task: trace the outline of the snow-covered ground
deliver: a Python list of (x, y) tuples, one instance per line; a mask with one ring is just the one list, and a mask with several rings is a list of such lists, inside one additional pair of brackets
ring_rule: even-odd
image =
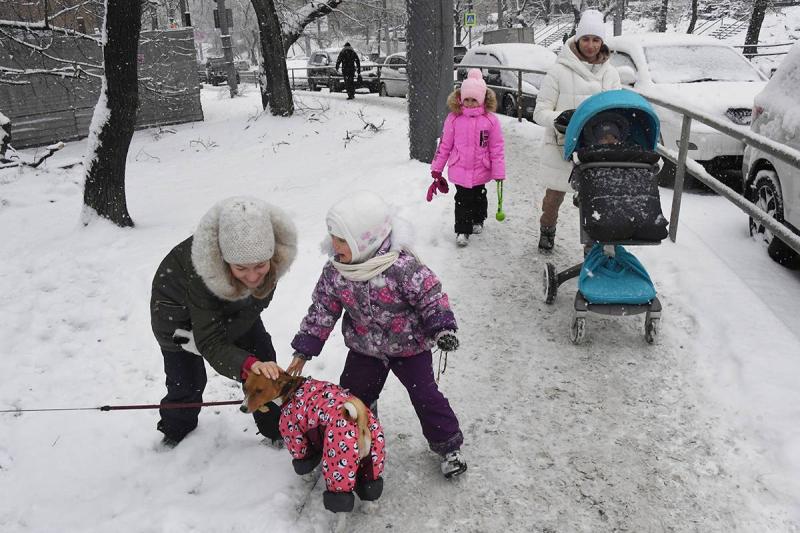
[[(508, 167), (503, 224), (490, 219), (485, 232), (457, 250), (452, 232), (452, 194), (427, 203), (428, 165), (409, 160), (405, 100), (363, 95), (348, 103), (342, 94), (299, 93), (300, 111), (288, 120), (260, 113), (257, 92), (230, 101), (224, 87), (202, 91), (205, 122), (136, 132), (128, 155), (127, 198), (135, 229), (119, 229), (103, 222), (81, 227), (81, 167), (61, 171), (57, 165), (81, 158), (86, 141), (70, 143), (41, 169), (0, 170), (0, 339), (0, 409), (67, 408), (156, 403), (164, 393), (161, 355), (150, 331), (148, 307), (151, 277), (164, 254), (192, 232), (203, 213), (221, 197), (251, 193), (281, 206), (295, 217), (300, 236), (298, 259), (263, 316), (284, 366), (290, 362), (290, 345), (324, 261), (318, 245), (325, 236), (324, 215), (333, 201), (360, 187), (381, 193), (416, 224), (419, 255), (440, 275), (459, 319), (462, 348), (452, 354), (440, 384), (461, 419), (470, 471), (453, 482), (442, 479), (402, 386), (392, 377), (381, 399), (381, 415), (387, 436), (386, 489), (374, 509), (357, 508), (347, 521), (347, 532), (402, 532), (796, 531), (800, 530), (800, 336), (797, 325), (800, 276), (771, 262), (762, 246), (747, 237), (747, 217), (717, 196), (685, 196), (677, 242), (632, 249), (649, 269), (664, 304), (661, 344), (650, 346), (643, 340), (642, 317), (589, 317), (586, 343), (575, 347), (567, 339), (575, 282), (566, 283), (552, 307), (541, 302), (540, 279), (544, 258), (535, 251), (541, 191), (535, 169), (540, 128), (504, 117)], [(232, 406), (203, 410), (198, 429), (175, 450), (161, 450), (156, 411), (0, 413), (0, 529), (4, 532), (327, 532), (334, 518), (322, 508), (321, 490), (293, 474), (288, 453), (261, 445), (251, 418)], [(553, 261), (562, 268), (580, 260), (576, 211), (565, 202)], [(315, 377), (337, 381), (346, 352), (338, 331), (305, 371)], [(239, 385), (210, 371), (205, 400), (240, 399)], [(367, 134), (358, 111), (370, 122), (384, 125), (378, 133)], [(671, 190), (661, 190), (665, 214), (670, 210)]]

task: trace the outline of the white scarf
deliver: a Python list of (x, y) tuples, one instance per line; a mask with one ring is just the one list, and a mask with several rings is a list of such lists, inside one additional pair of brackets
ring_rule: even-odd
[(332, 264), (341, 274), (345, 278), (352, 281), (368, 281), (381, 274), (391, 266), (399, 258), (399, 251), (390, 251), (385, 254), (379, 255), (371, 258), (361, 263), (356, 264), (342, 263), (332, 260)]

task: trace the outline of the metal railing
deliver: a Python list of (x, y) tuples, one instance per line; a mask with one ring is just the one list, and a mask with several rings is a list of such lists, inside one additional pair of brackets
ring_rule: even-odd
[[(511, 87), (487, 83), (487, 87), (497, 90), (502, 90), (513, 94), (516, 107), (516, 118), (521, 122), (523, 118), (522, 105), (522, 95), (535, 98), (537, 94), (523, 91), (522, 86), (523, 74), (528, 73), (546, 75), (546, 71), (542, 70), (499, 66), (456, 64), (453, 70), (475, 68), (485, 71), (493, 70), (514, 72), (517, 76), (517, 86), (515, 91)], [(387, 68), (397, 69), (402, 68), (408, 68), (409, 63), (399, 64), (395, 63), (390, 66), (386, 65), (369, 66), (371, 68), (377, 68), (378, 72), (377, 80), (407, 81), (407, 77), (385, 76), (382, 69)], [(310, 80), (322, 80), (327, 86), (333, 79), (338, 84), (343, 82), (342, 75), (306, 76), (296, 78), (304, 81), (311, 87)], [(293, 70), (307, 70), (309, 67), (292, 67), (287, 69), (291, 72), (290, 79), (292, 90), (297, 88), (296, 79)], [(454, 80), (454, 87), (459, 87), (462, 80)], [(311, 67), (312, 72), (315, 67)]]
[[(305, 87), (314, 88), (317, 83), (332, 89), (332, 86), (343, 87), (344, 81), (344, 77), (339, 73), (334, 74), (330, 73), (320, 74), (315, 73), (331, 67), (317, 66), (304, 66), (300, 67), (287, 67), (290, 79), (290, 86), (292, 90)], [(381, 68), (385, 65), (369, 64), (362, 66), (362, 72), (369, 71), (376, 69), (378, 73), (377, 78), (380, 78)], [(363, 83), (360, 85), (356, 82), (357, 87), (367, 86), (369, 82), (374, 82), (377, 77), (362, 76)], [(305, 71), (305, 75), (297, 75), (294, 71)], [(311, 75), (307, 74), (309, 70), (313, 73)]]
[(743, 45), (732, 45), (732, 47), (744, 49), (751, 48), (764, 48), (787, 47), (785, 50), (777, 52), (759, 53), (743, 53), (743, 55), (749, 59), (753, 57), (772, 56), (784, 55), (788, 54), (790, 47), (796, 43), (793, 42), (788, 42), (784, 43), (763, 44)]
[[(672, 241), (676, 242), (684, 182), (687, 170), (698, 180), (723, 197), (727, 199), (751, 217), (761, 223), (777, 237), (796, 252), (800, 254), (800, 237), (749, 200), (709, 174), (699, 163), (688, 157), (692, 121), (696, 120), (724, 134), (734, 138), (792, 166), (800, 173), (800, 151), (753, 132), (746, 126), (734, 126), (729, 122), (721, 120), (695, 109), (676, 104), (657, 96), (641, 92), (639, 93), (651, 103), (677, 113), (683, 117), (678, 153), (658, 144), (658, 153), (676, 165), (676, 174), (673, 189), (674, 193), (670, 214), (669, 236)], [(522, 73), (532, 73), (546, 75), (546, 71), (511, 67), (462, 64), (456, 64), (453, 70), (473, 68), (516, 72), (518, 83), (516, 93), (517, 115), (518, 121), (522, 121), (521, 102), (521, 95), (536, 96), (522, 91)], [(292, 88), (295, 88), (294, 70), (306, 70), (306, 67), (292, 67)], [(487, 87), (509, 90), (509, 87), (487, 84)], [(384, 77), (383, 79), (407, 81), (407, 78)], [(392, 64), (392, 68), (409, 67), (407, 64)], [(460, 86), (461, 80), (454, 80), (454, 87)], [(382, 65), (377, 65), (380, 80)], [(316, 76), (306, 76), (300, 79), (314, 79)], [(329, 75), (320, 78), (329, 79)]]
[[(538, 93), (535, 94), (523, 91), (522, 87), (523, 75), (525, 73), (540, 74), (544, 77), (548, 71), (543, 70), (512, 67), (462, 64), (454, 65), (454, 70), (474, 68), (489, 71), (495, 70), (502, 71), (509, 71), (517, 74), (517, 88), (513, 93), (515, 96), (516, 112), (516, 116), (519, 122), (523, 120), (522, 107), (522, 96), (536, 97)], [(487, 83), (487, 87), (494, 89), (508, 91), (511, 87)], [(459, 87), (462, 80), (454, 80), (454, 86)]]
[(794, 149), (751, 131), (746, 127), (732, 125), (693, 108), (685, 107), (646, 93), (639, 93), (649, 101), (654, 104), (682, 115), (682, 124), (678, 154), (659, 144), (658, 151), (661, 155), (676, 164), (673, 200), (670, 215), (669, 237), (675, 243), (679, 218), (685, 174), (688, 168), (694, 177), (706, 185), (719, 195), (725, 197), (751, 217), (761, 223), (777, 237), (795, 251), (800, 253), (800, 237), (753, 203), (712, 176), (698, 163), (688, 157), (689, 140), (691, 132), (691, 122), (695, 120), (768, 154), (773, 157), (789, 164), (800, 172), (800, 151)]

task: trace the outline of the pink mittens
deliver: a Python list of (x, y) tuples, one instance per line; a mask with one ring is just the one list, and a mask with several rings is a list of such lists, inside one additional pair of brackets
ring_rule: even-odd
[(449, 186), (446, 180), (442, 176), (441, 172), (435, 171), (431, 171), (431, 175), (434, 181), (428, 188), (426, 198), (428, 202), (432, 201), (433, 196), (437, 194), (437, 192), (441, 192), (445, 194), (449, 192)]

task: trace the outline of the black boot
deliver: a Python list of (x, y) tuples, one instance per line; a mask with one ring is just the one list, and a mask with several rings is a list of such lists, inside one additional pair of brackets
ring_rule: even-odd
[(324, 507), (328, 510), (335, 513), (344, 512), (351, 512), (354, 507), (354, 496), (352, 492), (334, 492), (326, 490), (323, 495), (323, 499)]
[(157, 430), (163, 433), (164, 435), (161, 441), (162, 445), (167, 448), (175, 448), (186, 436), (193, 428), (187, 431), (185, 430), (177, 430), (166, 425), (162, 419), (157, 424)]
[(540, 226), (540, 237), (538, 245), (538, 248), (541, 253), (549, 253), (553, 251), (554, 245), (554, 240), (556, 232), (556, 226)]
[(320, 462), (322, 457), (322, 452), (317, 453), (301, 459), (293, 459), (292, 462), (296, 474), (301, 475), (307, 474), (313, 471)]
[(376, 479), (367, 481), (360, 481), (356, 483), (355, 490), (356, 493), (362, 501), (372, 501), (377, 500), (381, 496), (383, 488), (383, 480), (381, 476)]

